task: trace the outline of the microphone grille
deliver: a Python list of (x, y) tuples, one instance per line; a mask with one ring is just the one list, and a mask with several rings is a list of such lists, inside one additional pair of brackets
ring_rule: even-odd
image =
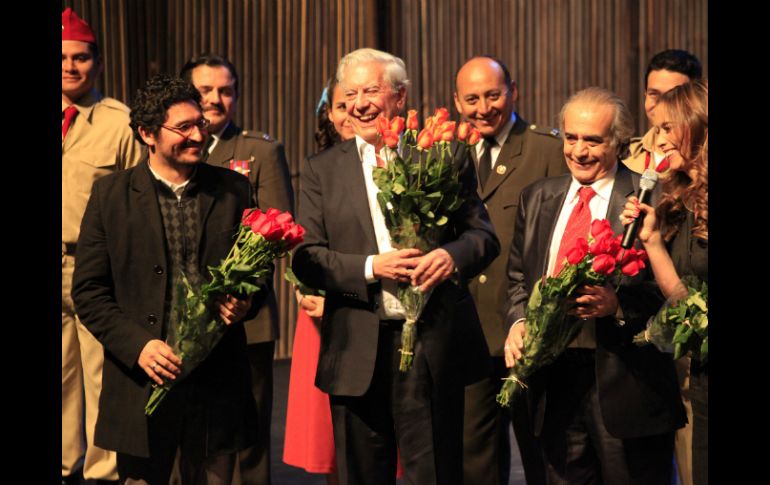
[(656, 184), (658, 180), (658, 174), (653, 170), (647, 168), (642, 175), (640, 181), (640, 188), (650, 191), (654, 189)]

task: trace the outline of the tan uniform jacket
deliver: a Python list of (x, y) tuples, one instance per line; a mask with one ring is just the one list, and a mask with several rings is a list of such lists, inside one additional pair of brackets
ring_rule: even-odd
[(491, 356), (502, 356), (504, 343), (508, 330), (505, 317), (508, 281), (506, 275), (507, 254), (513, 237), (515, 218), (521, 192), (524, 187), (544, 177), (560, 175), (568, 172), (563, 153), (563, 144), (558, 131), (542, 126), (530, 125), (518, 116), (501, 150), (483, 191), (479, 188), (479, 194), (486, 207), (501, 245), (501, 253), (483, 272), (471, 281), (469, 288), (477, 308)]
[[(635, 137), (631, 139), (629, 149), (630, 153), (628, 157), (622, 161), (628, 168), (637, 173), (641, 174), (644, 172), (647, 153), (651, 153), (651, 158), (655, 152), (655, 129), (651, 128), (643, 137)], [(667, 170), (662, 173), (666, 173), (669, 171)]]
[[(129, 168), (138, 164), (144, 151), (139, 142), (135, 140), (129, 124), (129, 110), (123, 103), (111, 98), (103, 97), (93, 90), (75, 103), (78, 113), (69, 129), (66, 138), (62, 140), (62, 243), (76, 243), (79, 235), (81, 220), (91, 193), (92, 184), (101, 177), (115, 171)], [(62, 101), (62, 112), (69, 106)]]
[[(271, 208), (294, 213), (294, 197), (283, 145), (266, 134), (258, 131), (242, 130), (231, 122), (225, 129), (210, 155), (206, 159), (207, 163), (244, 172), (241, 167), (247, 167), (248, 173), (244, 173), (249, 179), (252, 185), (258, 207), (263, 210)], [(274, 292), (271, 288), (264, 305), (255, 318), (245, 322), (247, 342), (251, 344), (272, 341), (278, 337), (278, 310)]]

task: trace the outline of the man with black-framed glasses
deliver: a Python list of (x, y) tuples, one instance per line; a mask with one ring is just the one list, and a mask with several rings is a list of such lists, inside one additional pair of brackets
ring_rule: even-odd
[(231, 484), (237, 453), (255, 443), (257, 412), (251, 391), (243, 320), (253, 316), (260, 303), (223, 294), (215, 305), (228, 330), (207, 358), (187, 377), (175, 385), (151, 418), (143, 414), (152, 386), (174, 380), (184, 364), (165, 342), (176, 280), (181, 271), (195, 287), (204, 281), (207, 266), (217, 265), (228, 253), (244, 210), (252, 206), (251, 186), (245, 178), (229, 170), (201, 163), (209, 122), (203, 115), (198, 91), (186, 81), (164, 75), (155, 76), (136, 94), (130, 119), (135, 137), (148, 147), (148, 159), (132, 169), (105, 177), (95, 184), (81, 226), (72, 292), (77, 311), (86, 327), (105, 347), (103, 390), (94, 443), (117, 453), (117, 465), (121, 483), (134, 484), (168, 483), (175, 456), (179, 449), (182, 483)]

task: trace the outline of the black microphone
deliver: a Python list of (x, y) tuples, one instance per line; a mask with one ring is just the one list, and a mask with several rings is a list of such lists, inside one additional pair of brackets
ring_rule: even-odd
[[(649, 204), (654, 189), (658, 179), (658, 174), (652, 169), (647, 169), (644, 172), (640, 180), (640, 186), (638, 196), (640, 203)], [(621, 245), (622, 249), (628, 249), (632, 247), (635, 239), (636, 238), (641, 217), (636, 217), (628, 226), (627, 224)]]

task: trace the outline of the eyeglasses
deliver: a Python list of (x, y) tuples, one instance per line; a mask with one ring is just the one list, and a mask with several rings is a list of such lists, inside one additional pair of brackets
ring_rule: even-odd
[(180, 126), (172, 127), (164, 125), (161, 125), (161, 127), (178, 134), (184, 138), (188, 138), (192, 135), (194, 127), (197, 127), (199, 131), (206, 132), (210, 124), (209, 120), (205, 118), (200, 118), (197, 122), (191, 123), (184, 123)]

